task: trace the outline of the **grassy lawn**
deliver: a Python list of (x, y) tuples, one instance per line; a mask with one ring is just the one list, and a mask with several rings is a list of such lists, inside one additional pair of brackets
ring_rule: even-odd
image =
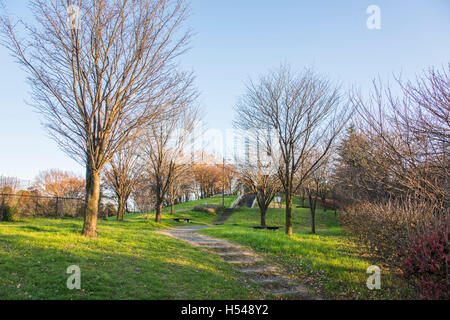
[[(181, 204), (175, 205), (174, 215), (172, 217), (170, 214), (171, 208), (167, 207), (163, 209), (163, 212), (167, 214), (166, 217), (163, 217), (163, 221), (161, 221), (167, 225), (174, 226), (179, 226), (180, 224), (172, 221), (171, 218), (191, 218), (193, 223), (197, 225), (205, 225), (212, 224), (219, 214), (210, 214), (202, 212), (198, 212), (193, 210), (194, 207), (200, 205), (205, 204), (222, 205), (222, 196), (218, 196), (214, 197), (192, 201)], [(235, 196), (225, 196), (225, 200), (224, 203), (225, 207), (230, 207), (233, 202), (239, 197)], [(148, 219), (154, 219), (154, 214), (150, 214)]]
[(308, 208), (295, 208), (301, 204), (296, 198), (294, 213), (294, 236), (290, 238), (284, 234), (285, 214), (285, 209), (271, 208), (267, 215), (267, 224), (282, 227), (279, 231), (257, 230), (250, 228), (259, 224), (259, 209), (242, 208), (231, 216), (227, 223), (218, 227), (200, 231), (203, 233), (215, 237), (228, 239), (250, 247), (280, 265), (290, 274), (297, 276), (324, 298), (341, 299), (393, 299), (406, 298), (409, 294), (407, 288), (393, 275), (385, 271), (381, 265), (381, 290), (370, 291), (366, 286), (366, 282), (369, 275), (366, 272), (368, 266), (378, 263), (370, 258), (364, 248), (360, 247), (339, 225), (338, 220), (332, 211), (325, 212), (321, 209), (316, 210), (316, 235), (311, 234), (310, 229), (311, 218)]
[[(193, 211), (194, 206), (206, 203), (222, 204), (221, 196), (194, 201), (176, 206), (174, 216), (170, 215), (170, 208), (165, 208), (161, 226), (153, 222), (154, 214), (126, 214), (124, 222), (117, 222), (114, 218), (99, 221), (99, 237), (91, 241), (80, 235), (83, 219), (28, 219), (13, 223), (0, 222), (0, 299), (259, 299), (263, 296), (254, 286), (245, 285), (239, 274), (217, 256), (203, 249), (194, 248), (180, 241), (155, 233), (158, 229), (185, 225), (171, 220), (175, 217), (192, 218), (194, 224), (203, 225), (212, 223), (217, 215)], [(391, 299), (407, 297), (407, 293), (395, 278), (382, 269), (381, 290), (371, 291), (366, 288), (367, 266), (377, 263), (340, 227), (334, 212), (317, 209), (317, 235), (311, 234), (309, 208), (294, 208), (294, 236), (290, 238), (284, 235), (284, 227), (277, 231), (255, 230), (250, 227), (259, 224), (259, 209), (240, 208), (224, 225), (200, 231), (214, 237), (225, 238), (250, 247), (304, 282), (325, 298), (352, 299)], [(68, 290), (66, 286), (66, 268), (77, 264), (81, 270), (81, 290)], [(271, 208), (266, 219), (269, 225), (284, 226), (285, 209)], [(236, 197), (225, 197), (225, 205), (229, 207)], [(296, 199), (296, 206), (300, 204)]]
[[(140, 215), (127, 215), (124, 222), (99, 220), (99, 238), (92, 240), (84, 239), (80, 234), (82, 219), (29, 219), (14, 223), (0, 222), (0, 299), (257, 299), (262, 297), (256, 288), (244, 286), (230, 266), (214, 255), (204, 250), (192, 247), (182, 242), (153, 232), (159, 229), (174, 225), (170, 215), (164, 214), (162, 225), (158, 226), (152, 220)], [(78, 265), (81, 270), (81, 290), (68, 290), (66, 286), (67, 277), (66, 270), (70, 265)], [(190, 215), (192, 203), (177, 209), (176, 215)], [(191, 218), (205, 224), (211, 217), (203, 218), (196, 212)], [(212, 200), (199, 200), (199, 203), (216, 200)]]
[[(187, 209), (191, 210), (194, 206), (204, 204), (222, 205), (222, 196), (216, 196), (211, 198), (201, 199), (197, 200), (175, 205), (175, 212), (180, 211)], [(224, 199), (224, 203), (225, 207), (230, 207), (233, 202), (239, 197), (235, 196), (225, 196)], [(170, 213), (170, 207), (166, 207), (163, 211)]]

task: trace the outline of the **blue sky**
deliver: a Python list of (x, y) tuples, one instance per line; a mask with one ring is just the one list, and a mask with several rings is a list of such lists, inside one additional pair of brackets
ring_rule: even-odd
[[(204, 121), (207, 128), (229, 129), (234, 115), (232, 108), (239, 96), (244, 93), (244, 81), (265, 72), (281, 63), (289, 63), (295, 68), (311, 67), (348, 87), (355, 86), (368, 90), (372, 78), (379, 76), (385, 80), (400, 72), (406, 77), (412, 77), (430, 66), (441, 66), (450, 62), (450, 0), (394, 0), (378, 1), (351, 0), (329, 1), (283, 0), (278, 1), (250, 0), (192, 0), (192, 14), (187, 23), (195, 32), (190, 51), (182, 58), (183, 67), (194, 70), (197, 76), (197, 86), (201, 93), (199, 102), (205, 111)], [(29, 97), (25, 75), (13, 61), (4, 48), (0, 47), (0, 96), (0, 175), (18, 176), (23, 179), (32, 179), (41, 169), (58, 168), (84, 174), (83, 168), (65, 155), (47, 135), (40, 124), (40, 118), (25, 102)], [(381, 10), (381, 30), (369, 30), (366, 26), (367, 15), (366, 10), (369, 5), (378, 5)], [(10, 11), (20, 16), (28, 16), (26, 1), (5, 0)]]

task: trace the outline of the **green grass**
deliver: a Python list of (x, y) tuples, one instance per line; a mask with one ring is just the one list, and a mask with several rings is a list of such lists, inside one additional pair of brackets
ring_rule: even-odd
[[(81, 237), (82, 219), (28, 219), (13, 223), (0, 222), (0, 300), (5, 299), (256, 299), (261, 298), (259, 291), (253, 287), (245, 286), (234, 270), (217, 256), (202, 249), (192, 247), (180, 241), (155, 233), (159, 229), (173, 225), (172, 216), (164, 214), (162, 225), (157, 225), (151, 220), (139, 215), (126, 215), (126, 221), (122, 222), (99, 220), (99, 236), (94, 240)], [(69, 290), (66, 286), (67, 276), (66, 271), (70, 265), (78, 265), (81, 270), (81, 290)], [(209, 220), (196, 215), (194, 217), (203, 223)], [(178, 210), (176, 214), (185, 215), (190, 214)], [(189, 210), (191, 205), (184, 205), (183, 210)]]
[[(212, 223), (217, 215), (193, 211), (194, 206), (206, 203), (221, 204), (221, 196), (177, 205), (174, 215), (170, 215), (170, 208), (165, 208), (161, 226), (154, 223), (154, 212), (148, 215), (134, 214), (125, 215), (125, 222), (118, 222), (113, 218), (98, 221), (99, 238), (87, 239), (81, 236), (82, 219), (28, 219), (13, 223), (0, 222), (0, 299), (257, 299), (262, 298), (261, 292), (253, 286), (246, 284), (245, 279), (217, 256), (203, 249), (194, 248), (183, 242), (155, 233), (159, 229), (183, 225), (171, 219), (175, 217), (191, 218), (195, 224), (203, 225)], [(225, 238), (250, 247), (278, 265), (287, 273), (296, 276), (325, 298), (354, 299), (386, 299), (406, 297), (406, 293), (399, 287), (397, 279), (382, 270), (382, 290), (370, 292), (366, 287), (368, 265), (376, 264), (362, 247), (346, 234), (331, 211), (317, 210), (317, 235), (310, 234), (310, 216), (308, 208), (294, 208), (294, 235), (291, 239), (285, 235), (283, 228), (278, 231), (255, 230), (250, 227), (259, 224), (259, 213), (257, 209), (241, 208), (223, 225), (201, 231), (214, 237)], [(81, 290), (68, 290), (66, 268), (77, 264), (81, 269)], [(285, 226), (285, 209), (270, 209), (267, 218), (268, 225)], [(237, 197), (226, 197), (224, 205), (229, 206)], [(300, 204), (297, 198), (294, 207)]]
[[(175, 212), (180, 211), (186, 210), (186, 209), (190, 210), (191, 209), (195, 206), (205, 204), (222, 205), (222, 196), (216, 196), (214, 197), (207, 198), (205, 199), (201, 199), (184, 203), (176, 205), (175, 208)], [(235, 196), (225, 196), (224, 199), (224, 203), (225, 207), (230, 207), (233, 202), (239, 197)], [(170, 207), (165, 207), (164, 211), (169, 213), (170, 211)]]
[[(171, 210), (170, 206), (163, 209), (163, 212), (166, 213), (165, 222), (163, 219), (162, 222), (169, 226), (178, 226), (181, 224), (171, 220), (174, 218), (188, 218), (192, 219), (192, 223), (199, 225), (207, 225), (212, 224), (219, 214), (219, 213), (214, 214), (210, 214), (202, 212), (195, 211), (192, 209), (196, 206), (204, 204), (222, 205), (222, 198), (223, 197), (219, 196), (209, 198), (197, 200), (175, 205), (174, 215), (172, 217), (170, 214)], [(224, 203), (226, 207), (230, 207), (233, 202), (237, 199), (237, 196), (225, 196)], [(154, 214), (150, 214), (148, 219), (154, 219)]]
[(269, 209), (267, 216), (267, 224), (281, 227), (279, 231), (261, 230), (256, 230), (250, 227), (258, 225), (260, 216), (258, 209), (242, 208), (231, 216), (227, 223), (218, 227), (200, 231), (203, 233), (214, 237), (223, 238), (248, 246), (284, 268), (286, 272), (295, 276), (315, 290), (317, 294), (325, 298), (340, 299), (399, 299), (407, 297), (409, 293), (407, 289), (396, 276), (382, 269), (381, 282), (381, 290), (370, 291), (365, 285), (369, 275), (365, 272), (369, 266), (376, 263), (364, 248), (357, 244), (340, 226), (337, 219), (332, 211), (325, 212), (319, 207), (316, 212), (316, 234), (312, 234), (310, 230), (311, 220), (309, 209), (295, 207), (301, 203), (296, 199), (293, 210), (294, 222), (294, 233), (292, 239), (284, 234), (285, 214), (285, 209)]

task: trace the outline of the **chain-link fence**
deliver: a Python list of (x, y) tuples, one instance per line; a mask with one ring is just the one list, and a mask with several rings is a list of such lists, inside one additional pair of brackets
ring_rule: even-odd
[(79, 217), (83, 216), (85, 201), (84, 199), (60, 197), (53, 197), (37, 195), (21, 194), (10, 194), (0, 193), (0, 206), (9, 205), (17, 208), (21, 217)]

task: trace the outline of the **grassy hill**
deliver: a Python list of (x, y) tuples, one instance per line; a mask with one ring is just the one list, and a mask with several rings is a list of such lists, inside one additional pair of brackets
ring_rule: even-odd
[[(226, 224), (213, 228), (204, 230), (200, 232), (213, 237), (228, 239), (237, 243), (248, 246), (284, 268), (285, 272), (297, 277), (314, 289), (320, 295), (325, 298), (338, 299), (396, 299), (408, 297), (411, 293), (402, 281), (390, 270), (384, 270), (381, 263), (372, 258), (366, 248), (361, 247), (339, 224), (338, 219), (333, 211), (325, 211), (319, 207), (316, 211), (316, 234), (311, 233), (311, 219), (309, 208), (300, 208), (300, 199), (295, 199), (293, 211), (294, 223), (294, 233), (291, 239), (284, 234), (285, 214), (285, 208), (269, 208), (267, 215), (267, 226), (281, 226), (279, 231), (257, 230), (251, 228), (260, 224), (259, 209), (242, 208), (231, 216)], [(367, 288), (366, 283), (369, 274), (365, 273), (369, 266), (374, 264), (382, 267), (381, 290), (372, 291)]]
[[(245, 275), (238, 273), (216, 255), (204, 249), (194, 248), (182, 242), (154, 232), (163, 228), (185, 225), (171, 220), (175, 217), (191, 218), (196, 225), (212, 224), (217, 215), (194, 211), (194, 206), (205, 204), (221, 204), (221, 196), (177, 205), (173, 217), (169, 208), (164, 209), (161, 226), (153, 222), (154, 214), (126, 214), (124, 222), (117, 222), (114, 218), (99, 221), (99, 237), (90, 241), (81, 236), (82, 219), (26, 219), (13, 223), (0, 222), (0, 299), (259, 299), (263, 297), (260, 291), (252, 285), (245, 284)], [(294, 208), (294, 236), (290, 238), (284, 235), (283, 227), (279, 231), (255, 230), (250, 227), (259, 224), (259, 209), (241, 208), (223, 225), (200, 231), (214, 237), (227, 239), (251, 248), (280, 266), (286, 272), (299, 278), (323, 297), (345, 299), (372, 298), (397, 298), (405, 296), (397, 286), (396, 278), (382, 272), (382, 291), (369, 291), (366, 287), (366, 268), (374, 263), (363, 248), (359, 247), (340, 226), (332, 211), (317, 210), (317, 235), (310, 234), (310, 218), (308, 208)], [(67, 290), (66, 283), (69, 276), (65, 271), (72, 265), (78, 265), (81, 270), (81, 290)], [(266, 219), (269, 225), (284, 226), (284, 209), (270, 208)], [(225, 205), (229, 206), (237, 197), (226, 197)]]
[[(125, 222), (99, 220), (99, 238), (92, 240), (86, 239), (80, 235), (82, 219), (28, 219), (13, 223), (0, 222), (0, 299), (241, 299), (257, 299), (261, 297), (256, 289), (250, 288), (235, 280), (239, 275), (217, 256), (204, 250), (192, 247), (180, 241), (155, 233), (155, 230), (177, 224), (171, 220), (172, 216), (164, 214), (162, 226), (156, 225), (152, 220), (138, 214), (125, 216)], [(198, 203), (220, 201), (216, 198), (181, 205), (177, 209), (176, 216), (189, 215), (200, 223), (205, 223), (213, 218), (209, 215), (190, 211)], [(68, 290), (66, 286), (68, 275), (65, 270), (72, 265), (78, 265), (81, 270), (81, 290)], [(234, 198), (228, 198), (228, 202), (232, 202)]]

